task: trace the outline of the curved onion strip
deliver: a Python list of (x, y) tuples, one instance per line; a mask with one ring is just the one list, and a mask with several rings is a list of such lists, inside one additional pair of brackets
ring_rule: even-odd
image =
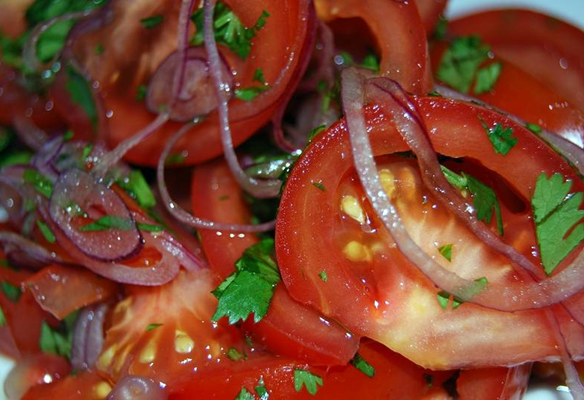
[[(31, 32), (23, 46), (22, 57), (24, 65), (30, 70), (40, 72), (45, 66), (37, 59), (36, 52), (37, 43), (41, 35), (47, 31), (50, 27), (59, 22), (88, 17), (98, 11), (96, 7), (93, 9), (84, 11), (69, 13), (55, 17), (36, 26)], [(57, 53), (53, 61), (59, 57)]]
[(122, 142), (114, 149), (105, 155), (93, 169), (91, 173), (96, 179), (103, 179), (108, 171), (123, 158), (126, 153), (159, 129), (163, 125), (169, 120), (169, 112), (161, 113), (154, 120), (135, 135)]
[(133, 375), (127, 375), (119, 380), (108, 396), (106, 400), (164, 400), (168, 399), (168, 394), (158, 383), (151, 379), (146, 377)]
[(317, 29), (319, 38), (319, 42), (316, 46), (315, 51), (317, 67), (313, 74), (299, 85), (299, 90), (305, 90), (310, 91), (315, 89), (318, 83), (322, 81), (326, 82), (327, 87), (332, 87), (335, 79), (335, 68), (334, 61), (335, 51), (334, 36), (332, 31), (328, 25), (321, 20), (317, 20)]
[(262, 181), (249, 177), (241, 167), (234, 150), (229, 121), (228, 98), (226, 91), (226, 86), (223, 80), (221, 70), (221, 61), (214, 35), (213, 20), (213, 14), (216, 0), (204, 0), (204, 22), (203, 27), (204, 33), (205, 45), (210, 65), (211, 76), (213, 80), (218, 100), (218, 109), (221, 139), (226, 160), (235, 178), (244, 190), (256, 197), (261, 198), (276, 197), (279, 193), (281, 182), (278, 180), (270, 180)]
[(55, 253), (47, 250), (43, 247), (35, 242), (15, 233), (7, 231), (0, 231), (0, 242), (7, 256), (10, 257), (10, 253), (14, 251), (18, 251), (23, 253), (31, 259), (36, 261), (43, 265), (54, 263), (65, 265), (70, 265), (71, 263), (66, 261)]
[(175, 102), (179, 100), (179, 95), (185, 83), (187, 57), (187, 53), (189, 38), (189, 32), (190, 18), (194, 4), (194, 0), (182, 0), (179, 15), (177, 35), (177, 49), (179, 60), (177, 66), (177, 70), (174, 76), (172, 91), (172, 102), (169, 107), (173, 108)]
[(132, 267), (122, 264), (114, 262), (101, 262), (85, 255), (76, 245), (72, 243), (55, 223), (51, 219), (48, 211), (44, 205), (40, 205), (38, 209), (42, 216), (53, 232), (57, 241), (67, 254), (80, 265), (82, 265), (97, 274), (116, 282), (146, 286), (158, 286), (169, 282), (179, 273), (179, 264), (174, 255), (166, 251), (165, 244), (149, 234), (144, 235), (143, 245), (158, 250), (163, 257), (157, 262), (149, 266)]
[(38, 150), (30, 162), (40, 173), (54, 181), (58, 178), (59, 171), (55, 167), (54, 163), (56, 158), (61, 152), (64, 144), (62, 136), (57, 136), (45, 142)]
[(98, 304), (82, 308), (78, 316), (73, 331), (71, 354), (71, 366), (74, 371), (80, 371), (93, 368), (94, 365), (103, 347), (104, 341), (103, 327), (105, 318), (108, 308), (107, 304)]
[(403, 254), (407, 258), (438, 287), (466, 301), (502, 311), (516, 311), (540, 308), (559, 303), (584, 289), (584, 252), (580, 253), (572, 264), (557, 274), (539, 282), (518, 282), (511, 286), (491, 285), (484, 288), (475, 282), (463, 278), (439, 265), (414, 242), (407, 232), (395, 208), (390, 202), (380, 182), (366, 128), (363, 112), (364, 95), (362, 78), (355, 69), (348, 68), (342, 72), (342, 91), (343, 105), (356, 169), (368, 198), (377, 214)]
[(179, 138), (192, 128), (192, 124), (185, 125), (168, 140), (159, 159), (157, 167), (157, 179), (159, 191), (164, 204), (170, 214), (181, 222), (189, 226), (199, 229), (211, 229), (225, 231), (248, 232), (264, 232), (274, 229), (275, 221), (271, 221), (266, 223), (254, 225), (226, 224), (197, 218), (189, 213), (172, 200), (165, 183), (164, 173), (165, 161), (172, 148)]
[(34, 150), (39, 150), (43, 144), (47, 142), (48, 138), (47, 134), (41, 129), (35, 125), (31, 118), (28, 118), (20, 115), (16, 115), (12, 121), (19, 138), (29, 147)]
[[(79, 169), (71, 169), (61, 174), (55, 185), (49, 203), (49, 211), (52, 219), (72, 242), (87, 256), (104, 261), (115, 261), (124, 259), (136, 254), (141, 250), (142, 238), (134, 220), (127, 206), (117, 193), (103, 184), (95, 182), (91, 175)], [(121, 228), (112, 227), (91, 231), (83, 231), (82, 228), (104, 216), (116, 218), (128, 225)], [(84, 216), (79, 213), (88, 215), (89, 219)], [(75, 206), (81, 209), (76, 211)]]
[[(542, 128), (541, 132), (537, 134), (541, 139), (548, 143), (555, 151), (567, 159), (578, 171), (582, 175), (584, 175), (584, 151), (580, 147), (568, 140), (548, 130)], [(501, 114), (523, 126), (528, 122), (517, 116), (510, 114), (499, 108), (466, 94), (461, 93), (445, 86), (440, 85), (436, 85), (435, 90), (441, 95), (448, 98), (474, 103)]]

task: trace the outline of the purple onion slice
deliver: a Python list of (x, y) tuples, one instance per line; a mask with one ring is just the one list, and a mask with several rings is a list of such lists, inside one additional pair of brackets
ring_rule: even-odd
[(75, 246), (84, 254), (94, 259), (104, 261), (118, 261), (129, 257), (135, 254), (140, 250), (142, 243), (142, 237), (130, 212), (123, 200), (112, 190), (101, 183), (96, 183), (90, 174), (78, 169), (70, 169), (62, 174), (55, 184), (49, 205), (49, 212), (52, 219)]
[[(218, 104), (217, 97), (210, 75), (210, 68), (205, 50), (201, 47), (189, 47), (184, 60), (184, 71), (178, 84), (178, 92), (175, 100), (173, 96), (173, 80), (177, 71), (178, 64), (182, 61), (178, 51), (173, 53), (161, 64), (152, 77), (149, 86), (146, 99), (146, 104), (149, 110), (156, 113), (165, 108), (170, 110), (170, 119), (175, 121), (184, 122), (191, 120), (196, 117), (205, 115), (216, 109)], [(224, 82), (229, 88), (233, 88), (233, 77), (225, 60), (221, 58), (221, 70)]]
[(109, 394), (106, 400), (166, 400), (168, 396), (165, 390), (160, 387), (154, 380), (146, 377), (133, 375), (127, 375), (119, 381)]
[(103, 347), (104, 339), (104, 332), (103, 327), (108, 308), (107, 304), (97, 304), (91, 306), (85, 307), (81, 310), (76, 321), (73, 332), (71, 355), (71, 365), (74, 371), (80, 371), (93, 368), (94, 365)]

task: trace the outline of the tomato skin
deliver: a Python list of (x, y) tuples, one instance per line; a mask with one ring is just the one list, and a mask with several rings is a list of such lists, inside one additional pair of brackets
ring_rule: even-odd
[(46, 385), (38, 385), (31, 388), (24, 396), (21, 400), (51, 400), (55, 399), (86, 400), (103, 400), (107, 395), (111, 389), (110, 383), (95, 373), (87, 372), (82, 372), (74, 376), (68, 376), (63, 379), (57, 381)]
[(443, 13), (445, 9), (447, 4), (447, 0), (416, 0), (416, 4), (425, 28), (427, 35), (431, 35), (433, 32), (440, 17)]
[(525, 364), (520, 366), (509, 368), (495, 368), (471, 370), (462, 370), (457, 381), (457, 390), (460, 400), (520, 400), (527, 386), (531, 370), (531, 364)]
[[(371, 341), (364, 341), (360, 348), (360, 353), (375, 369), (375, 376), (371, 379), (351, 365), (326, 368), (319, 368), (281, 358), (261, 356), (233, 364), (229, 369), (211, 371), (207, 374), (200, 375), (179, 392), (171, 394), (170, 400), (192, 399), (195, 395), (203, 398), (232, 400), (244, 387), (252, 394), (261, 376), (271, 399), (354, 399), (366, 394), (368, 399), (377, 400), (392, 398), (399, 399), (420, 399), (430, 391), (425, 376), (431, 374), (381, 345)], [(318, 388), (316, 395), (310, 395), (304, 387), (297, 393), (294, 388), (294, 369), (306, 369), (323, 378), (323, 386)]]
[(432, 81), (427, 47), (426, 32), (422, 27), (422, 23), (415, 2), (410, 2), (375, 0), (316, 0), (317, 17), (327, 23), (336, 19), (355, 18), (363, 19), (377, 39), (376, 46), (380, 54), (380, 75), (396, 80), (409, 92), (417, 94), (424, 94), (429, 91)]
[(65, 318), (68, 314), (85, 306), (112, 298), (119, 291), (115, 282), (100, 277), (86, 270), (53, 265), (44, 268), (31, 277), (27, 279), (25, 285), (27, 289), (32, 292), (40, 306), (46, 311), (52, 314), (59, 319)]
[[(107, 139), (109, 146), (113, 147), (146, 126), (155, 119), (156, 115), (146, 109), (144, 102), (136, 99), (139, 85), (148, 85), (149, 79), (159, 66), (176, 48), (176, 22), (180, 4), (172, 1), (144, 1), (137, 5), (129, 0), (116, 2), (104, 12), (113, 12), (114, 22), (98, 31), (77, 38), (74, 46), (76, 56), (90, 77), (98, 83), (107, 119)], [(270, 13), (265, 25), (253, 40), (251, 53), (244, 62), (221, 45), (220, 50), (235, 72), (235, 77), (240, 87), (254, 86), (253, 78), (256, 68), (262, 69), (267, 82), (273, 87), (248, 103), (234, 98), (230, 102), (230, 117), (233, 142), (236, 147), (268, 122), (280, 104), (297, 84), (302, 74), (305, 58), (312, 49), (312, 41), (315, 24), (312, 0), (287, 0), (276, 3), (263, 0), (230, 0), (226, 2), (246, 26), (253, 26), (264, 9)], [(199, 163), (222, 154), (223, 150), (219, 134), (217, 112), (212, 112), (180, 140), (176, 147), (184, 150), (187, 164)], [(181, 127), (182, 123), (168, 122), (151, 137), (129, 152), (126, 159), (137, 164), (155, 166), (167, 138)], [(159, 28), (145, 31), (139, 21), (154, 14), (165, 15), (164, 21)], [(100, 43), (106, 44), (115, 41), (116, 45), (105, 46), (103, 55), (95, 55), (94, 48)], [(196, 2), (195, 9), (202, 3)]]
[(65, 378), (70, 372), (70, 365), (64, 358), (49, 354), (39, 353), (34, 355), (28, 356), (17, 362), (6, 378), (4, 385), (4, 391), (9, 399), (19, 399), (34, 386), (44, 386), (49, 383)]
[[(457, 310), (442, 310), (437, 303), (435, 286), (405, 259), (398, 250), (371, 256), (371, 262), (350, 262), (341, 250), (337, 227), (341, 219), (339, 203), (340, 182), (352, 167), (350, 146), (345, 126), (342, 120), (317, 138), (302, 155), (289, 177), (282, 199), (276, 227), (276, 253), (284, 283), (294, 299), (312, 306), (348, 327), (352, 332), (378, 340), (419, 364), (432, 369), (510, 365), (550, 356), (557, 357), (555, 339), (549, 334), (547, 322), (540, 311), (502, 313), (465, 303)], [(575, 182), (572, 190), (581, 191), (583, 184), (567, 164), (530, 132), (497, 114), (471, 105), (442, 98), (414, 98), (413, 99), (436, 151), (446, 156), (479, 160), (483, 167), (500, 175), (525, 204), (529, 204), (536, 180), (542, 171), (559, 173)], [(387, 118), (374, 106), (366, 108), (366, 118), (375, 155), (407, 151), (407, 147)], [(423, 242), (425, 252), (436, 251), (436, 246), (430, 241), (445, 238), (448, 230), (443, 229), (451, 220), (432, 220), (415, 215), (408, 230), (417, 228), (414, 240)], [(512, 127), (519, 144), (505, 156), (495, 154), (479, 118), (488, 126), (498, 123)], [(502, 239), (511, 245), (521, 245), (519, 251), (528, 256), (535, 243), (528, 212), (516, 215), (519, 223), (516, 233), (511, 222), (506, 227), (507, 232)], [(508, 275), (500, 274), (489, 276), (490, 283), (502, 278), (510, 285), (515, 279), (507, 260), (499, 255), (483, 253), (476, 261), (484, 268), (469, 276), (475, 279), (489, 273), (485, 270), (507, 266)], [(574, 354), (582, 354), (581, 330), (561, 314), (562, 324), (572, 332), (566, 343)], [(424, 206), (421, 191), (412, 191), (413, 200), (404, 204), (431, 208), (433, 199)], [(463, 250), (477, 239), (469, 232), (458, 239)], [(465, 272), (465, 260), (472, 260), (471, 256), (459, 258), (460, 274)], [(366, 229), (385, 231), (379, 222), (373, 221)], [(324, 269), (328, 272), (328, 282), (322, 283), (317, 276)], [(327, 191), (315, 189), (310, 182), (319, 181)], [(445, 259), (442, 264), (446, 268), (454, 268), (456, 261), (448, 263)], [(410, 319), (412, 313), (417, 313), (421, 317)], [(453, 334), (459, 330), (465, 334)]]
[(522, 69), (533, 75), (567, 99), (578, 108), (584, 109), (584, 32), (568, 23), (534, 11), (522, 9), (507, 9), (482, 12), (452, 21), (449, 25), (449, 31), (456, 35), (478, 34), (486, 43), (491, 45), (497, 55), (513, 63)]
[[(358, 347), (358, 337), (351, 335), (336, 324), (323, 321), (319, 314), (291, 299), (281, 284), (276, 289), (267, 316), (257, 324), (250, 321), (244, 324), (245, 329), (250, 331), (254, 336), (275, 353), (307, 361), (317, 365), (344, 365), (352, 358)], [(209, 220), (242, 224), (249, 223), (250, 214), (244, 201), (240, 187), (232, 176), (224, 161), (215, 161), (197, 167), (193, 176), (192, 187), (192, 202), (195, 215)], [(224, 279), (234, 271), (234, 264), (247, 248), (257, 242), (257, 238), (249, 234), (218, 232), (211, 230), (200, 230), (202, 245), (212, 268)]]

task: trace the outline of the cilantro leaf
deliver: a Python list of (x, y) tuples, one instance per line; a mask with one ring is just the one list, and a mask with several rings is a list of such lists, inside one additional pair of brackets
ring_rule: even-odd
[(525, 126), (526, 128), (535, 134), (538, 135), (542, 132), (542, 130), (541, 126), (538, 125), (533, 123), (527, 122), (526, 121)]
[(158, 328), (164, 325), (161, 323), (150, 323), (146, 328), (146, 332), (148, 332)]
[(129, 230), (134, 227), (134, 223), (129, 219), (113, 215), (106, 215), (90, 223), (79, 228), (78, 230), (84, 232), (102, 231), (111, 229), (122, 230)]
[(269, 398), (269, 393), (266, 388), (264, 382), (263, 378), (260, 378), (258, 384), (259, 385), (254, 388), (256, 392), (260, 398), (260, 400), (268, 400)]
[(51, 243), (55, 243), (56, 242), (56, 238), (54, 234), (48, 225), (44, 222), (40, 220), (37, 220), (37, 225), (41, 233), (47, 242)]
[(35, 190), (47, 198), (51, 197), (53, 189), (53, 184), (50, 179), (41, 174), (37, 171), (32, 169), (28, 169), (24, 171), (23, 176), (24, 181), (33, 185)]
[(478, 70), (476, 77), (476, 82), (474, 88), (474, 93), (478, 95), (488, 92), (493, 88), (497, 81), (500, 75), (502, 69), (502, 65), (500, 62), (496, 62)]
[(326, 189), (322, 182), (318, 181), (313, 181), (312, 184), (314, 186), (318, 189), (324, 192)]
[(328, 275), (326, 271), (324, 270), (322, 270), (318, 275), (321, 280), (326, 283), (328, 280)]
[(356, 353), (354, 357), (350, 360), (350, 364), (352, 365), (367, 376), (371, 378), (375, 377), (375, 368), (364, 359), (362, 357), (359, 353)]
[[(224, 45), (244, 60), (248, 57), (251, 51), (251, 39), (255, 37), (258, 31), (264, 27), (270, 14), (264, 9), (255, 24), (251, 27), (246, 27), (229, 7), (224, 2), (217, 2), (213, 16), (213, 25), (215, 38), (218, 44)], [(202, 45), (204, 41), (203, 28), (203, 9), (199, 8), (191, 17), (192, 22), (196, 25), (196, 31), (193, 37), (191, 37), (190, 44), (196, 46)]]
[(234, 347), (230, 347), (227, 351), (226, 356), (232, 361), (236, 362), (241, 360), (245, 358), (245, 355), (235, 348)]
[(268, 85), (263, 85), (261, 86), (253, 86), (242, 88), (235, 88), (235, 97), (243, 101), (251, 101), (253, 100), (262, 93), (272, 88)]
[(582, 192), (570, 193), (571, 181), (565, 181), (561, 174), (557, 173), (548, 178), (544, 172), (537, 179), (534, 193), (531, 202), (536, 230), (536, 234), (542, 261), (546, 274), (550, 275), (560, 262), (577, 246), (584, 240), (584, 225), (579, 223), (584, 215), (584, 211), (579, 209), (584, 196)]
[[(456, 310), (465, 301), (456, 296), (452, 296), (449, 292), (445, 291), (440, 291), (437, 295), (437, 300), (439, 304), (442, 309), (447, 309), (451, 296), (452, 298), (452, 310)], [(484, 290), (488, 286), (488, 281), (486, 277), (482, 277), (475, 280), (473, 285), (468, 289), (470, 297), (474, 296)]]
[(135, 199), (142, 208), (150, 208), (156, 206), (156, 199), (151, 189), (141, 171), (136, 169), (131, 171), (129, 175), (126, 178), (117, 180), (117, 184), (133, 198)]
[(241, 258), (235, 263), (236, 271), (217, 287), (213, 292), (219, 301), (217, 309), (212, 318), (215, 322), (222, 317), (227, 316), (231, 325), (241, 320), (246, 320), (250, 314), (254, 313), (254, 322), (258, 322), (266, 315), (277, 284), (281, 281), (277, 265), (272, 258), (274, 247), (274, 239), (265, 239), (245, 250)]
[(1, 306), (0, 308), (0, 327), (3, 327), (7, 325), (7, 322), (5, 314)]
[(77, 311), (70, 313), (60, 324), (55, 330), (44, 321), (41, 326), (41, 333), (39, 342), (40, 348), (43, 352), (60, 356), (70, 359), (72, 343), (73, 329), (77, 316)]
[(490, 50), (489, 46), (485, 45), (477, 36), (469, 36), (454, 39), (444, 54), (437, 71), (438, 79), (463, 93), (468, 93), (481, 63), (487, 59)]
[(94, 130), (97, 128), (97, 110), (90, 85), (82, 74), (76, 70), (73, 66), (69, 64), (66, 69), (67, 75), (67, 81), (65, 86), (70, 95), (73, 102), (81, 107), (91, 122)]
[(447, 260), (450, 262), (452, 259), (452, 251), (453, 245), (451, 244), (447, 244), (438, 248), (439, 253)]
[(241, 390), (235, 399), (236, 400), (255, 400), (255, 397), (244, 387), (243, 386)]
[(296, 392), (300, 392), (300, 391), (304, 385), (309, 394), (313, 395), (317, 394), (318, 386), (323, 386), (323, 379), (319, 376), (314, 374), (309, 371), (300, 369), (294, 369), (294, 385)]
[(500, 123), (495, 124), (494, 126), (490, 128), (482, 121), (481, 122), (484, 129), (493, 147), (495, 152), (504, 156), (517, 144), (518, 140), (517, 138), (512, 136), (513, 134), (513, 129), (509, 127), (504, 128)]
[(9, 282), (5, 281), (1, 281), (3, 282), (0, 282), (0, 290), (4, 293), (7, 298), (13, 302), (18, 302), (19, 299), (22, 293), (21, 289), (17, 286), (14, 285)]
[(164, 18), (164, 16), (159, 14), (160, 15), (156, 15), (142, 19), (141, 18), (141, 23), (146, 29), (150, 29), (155, 27), (159, 25), (163, 22)]

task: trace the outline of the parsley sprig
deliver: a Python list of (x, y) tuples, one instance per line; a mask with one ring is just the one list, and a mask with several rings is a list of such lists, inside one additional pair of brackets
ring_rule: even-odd
[(518, 143), (518, 139), (512, 136), (513, 134), (513, 129), (510, 127), (504, 127), (499, 123), (498, 123), (491, 127), (488, 127), (484, 121), (479, 117), (482, 125), (492, 145), (495, 152), (504, 156), (508, 154), (511, 149)]
[[(251, 51), (251, 41), (265, 25), (270, 14), (264, 9), (254, 25), (250, 27), (246, 27), (228, 5), (220, 1), (216, 5), (213, 16), (213, 23), (215, 38), (218, 44), (224, 45), (244, 60), (248, 57)], [(204, 43), (203, 24), (203, 10), (201, 7), (190, 17), (196, 27), (196, 32), (190, 41), (191, 45), (198, 46)]]
[(217, 309), (212, 318), (215, 322), (224, 316), (228, 317), (230, 325), (245, 320), (253, 313), (255, 323), (259, 322), (266, 315), (277, 284), (281, 281), (278, 268), (272, 257), (274, 250), (274, 240), (270, 238), (263, 240), (247, 249), (235, 265), (237, 271), (231, 275), (212, 292), (219, 301)]
[(309, 394), (314, 395), (318, 392), (318, 386), (323, 386), (323, 381), (322, 377), (312, 373), (308, 370), (296, 369), (294, 371), (294, 385), (296, 392), (300, 392), (303, 386), (305, 387)]
[(580, 192), (570, 193), (572, 183), (568, 180), (564, 181), (563, 175), (557, 173), (548, 178), (544, 172), (537, 179), (534, 193), (531, 202), (536, 230), (536, 234), (542, 261), (546, 274), (551, 274), (561, 261), (577, 246), (584, 240), (584, 225), (580, 223), (584, 215), (584, 211), (580, 210), (584, 194)]

